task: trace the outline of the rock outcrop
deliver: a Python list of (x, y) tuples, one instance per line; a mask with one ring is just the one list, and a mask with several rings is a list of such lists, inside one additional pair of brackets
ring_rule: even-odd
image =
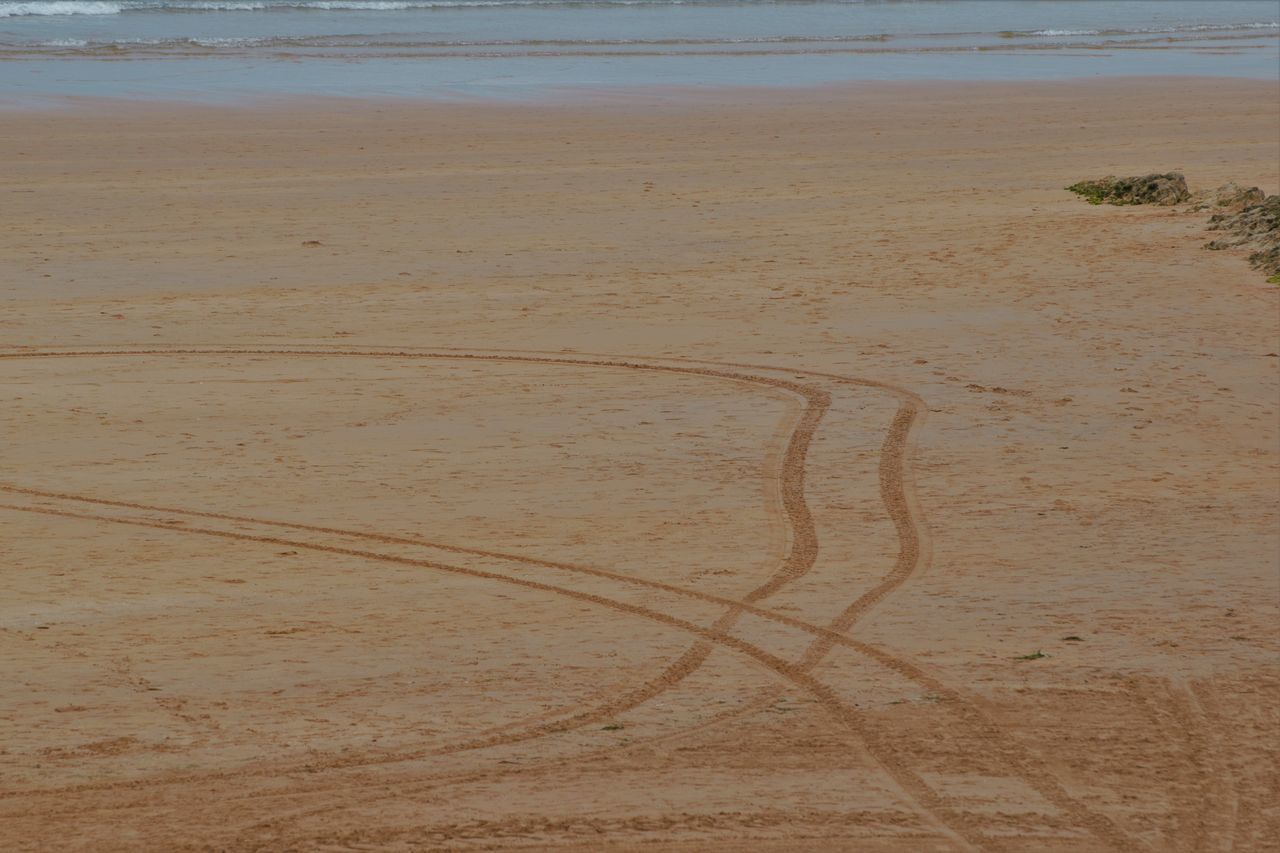
[(1143, 176), (1119, 178), (1112, 176), (1097, 180), (1083, 181), (1066, 188), (1082, 196), (1092, 204), (1172, 206), (1185, 202), (1192, 197), (1182, 173), (1172, 172), (1163, 174), (1155, 173)]
[(1280, 195), (1272, 195), (1259, 203), (1251, 205), (1236, 213), (1220, 213), (1211, 217), (1208, 230), (1223, 232), (1225, 236), (1207, 243), (1206, 248), (1217, 250), (1240, 247), (1248, 247), (1256, 249), (1249, 257), (1250, 264), (1268, 275), (1271, 282), (1280, 283)]
[(1215, 189), (1190, 193), (1182, 173), (1172, 172), (1125, 178), (1110, 177), (1079, 182), (1065, 189), (1082, 196), (1092, 204), (1171, 206), (1190, 202), (1189, 212), (1213, 211), (1207, 229), (1224, 232), (1225, 236), (1207, 243), (1206, 248), (1216, 250), (1244, 247), (1255, 249), (1248, 259), (1253, 267), (1262, 271), (1271, 283), (1280, 284), (1280, 195), (1267, 196), (1259, 187), (1242, 187), (1232, 181)]
[(1237, 212), (1263, 201), (1266, 194), (1258, 187), (1243, 188), (1232, 181), (1215, 189), (1198, 191), (1192, 194), (1189, 200), (1193, 212), (1211, 211), (1215, 213), (1228, 213)]

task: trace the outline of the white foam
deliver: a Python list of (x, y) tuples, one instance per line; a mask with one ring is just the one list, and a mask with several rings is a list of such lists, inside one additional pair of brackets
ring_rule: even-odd
[(394, 11), (412, 8), (415, 4), (393, 0), (317, 0), (317, 2), (297, 4), (303, 8), (312, 8), (322, 10), (354, 10), (377, 11)]
[(29, 2), (9, 3), (0, 5), (0, 18), (9, 17), (70, 15), (113, 15), (122, 12), (121, 4), (113, 2), (91, 2), (87, 0), (46, 0), (46, 2)]
[(1120, 30), (1091, 30), (1047, 29), (1015, 34), (1032, 36), (1051, 37), (1086, 36), (1103, 35), (1116, 36), (1174, 33), (1211, 32), (1225, 32), (1241, 30), (1263, 30), (1280, 29), (1280, 22), (1254, 22), (1234, 24), (1206, 24)]
[[(553, 6), (557, 4), (546, 0), (276, 0), (267, 6), (332, 11), (350, 10), (361, 11), (397, 11), (413, 9), (530, 6)], [(615, 6), (626, 5), (682, 5), (684, 0), (594, 0), (583, 5)]]
[(292, 5), (304, 9), (327, 10), (380, 11), (396, 11), (421, 8), (448, 7), (516, 6), (539, 5), (537, 0), (300, 0)]
[(185, 43), (207, 48), (232, 47), (249, 47), (263, 43), (264, 39), (254, 38), (209, 37), (211, 38), (192, 38), (184, 41)]
[(205, 11), (253, 11), (266, 9), (267, 5), (263, 2), (239, 2), (235, 0), (207, 0), (207, 2), (201, 2), (185, 3), (180, 6), (175, 6), (171, 8)]

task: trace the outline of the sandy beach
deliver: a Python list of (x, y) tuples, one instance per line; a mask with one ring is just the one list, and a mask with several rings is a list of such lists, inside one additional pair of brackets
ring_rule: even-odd
[(0, 848), (13, 851), (612, 850), (765, 851), (1268, 851), (1280, 836), (1278, 757), (1280, 292), (1234, 251), (1205, 251), (1207, 214), (1176, 208), (1091, 206), (1062, 188), (1084, 178), (1180, 170), (1195, 189), (1232, 181), (1280, 192), (1274, 80), (1129, 78), (1035, 83), (872, 83), (797, 90), (644, 91), (568, 105), (291, 100), (246, 107), (97, 102), (0, 114), (0, 258), (0, 549), (7, 577), (0, 614)]

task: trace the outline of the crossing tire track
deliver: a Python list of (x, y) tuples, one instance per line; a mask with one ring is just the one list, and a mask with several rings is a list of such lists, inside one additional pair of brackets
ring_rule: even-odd
[[(989, 850), (1001, 845), (947, 805), (922, 779), (898, 760), (891, 749), (827, 686), (808, 673), (836, 644), (850, 648), (945, 697), (984, 738), (1005, 741), (1006, 762), (1037, 791), (1115, 849), (1132, 849), (1132, 842), (1108, 820), (1087, 810), (1069, 796), (1057, 781), (1022, 750), (1008, 748), (1012, 741), (974, 704), (912, 664), (845, 635), (859, 618), (907, 581), (927, 560), (928, 541), (909, 476), (907, 446), (911, 426), (926, 409), (917, 395), (886, 383), (813, 371), (731, 362), (705, 362), (693, 359), (663, 359), (687, 366), (639, 363), (627, 357), (590, 358), (454, 352), (439, 353), (395, 350), (148, 349), (6, 353), (1, 358), (100, 356), (237, 355), (412, 357), (560, 364), (672, 371), (782, 388), (802, 396), (808, 405), (784, 455), (782, 501), (793, 531), (792, 546), (781, 569), (740, 601), (594, 568), (380, 534), (100, 499), (0, 485), (0, 490), (27, 495), (259, 524), (472, 554), (598, 576), (725, 605), (725, 613), (710, 630), (660, 612), (569, 589), (426, 561), (416, 561), (352, 549), (333, 548), (273, 537), (255, 537), (103, 517), (99, 520), (283, 544), (466, 573), (564, 594), (658, 621), (694, 634), (699, 640), (656, 679), (599, 708), (535, 727), (538, 733), (566, 731), (635, 706), (668, 689), (703, 663), (713, 647), (721, 646), (751, 658), (808, 693), (861, 738), (869, 751), (906, 793), (961, 838)], [(825, 629), (754, 605), (811, 568), (817, 556), (817, 538), (804, 496), (804, 455), (830, 399), (827, 393), (788, 381), (724, 371), (724, 367), (768, 370), (890, 391), (901, 401), (881, 451), (880, 493), (898, 534), (900, 548), (893, 569), (881, 582), (854, 601)], [(726, 632), (742, 613), (751, 613), (814, 634), (816, 638), (797, 664), (790, 664)], [(448, 748), (450, 752), (513, 741), (501, 735)], [(57, 511), (8, 506), (12, 509), (85, 517)]]
[[(790, 534), (789, 550), (778, 570), (747, 594), (746, 602), (760, 601), (808, 572), (815, 563), (818, 550), (816, 530), (804, 496), (805, 460), (812, 437), (831, 402), (828, 393), (796, 382), (702, 367), (645, 364), (631, 360), (574, 358), (465, 352), (395, 352), (361, 350), (241, 349), (202, 349), (31, 352), (4, 354), (0, 357), (47, 357), (197, 355), (355, 356), (360, 357), (474, 360), (634, 369), (702, 376), (785, 390), (803, 399), (806, 405), (783, 453), (779, 475), (782, 509)], [(445, 751), (454, 752), (505, 745), (568, 731), (614, 717), (656, 697), (698, 670), (709, 656), (713, 646), (700, 640), (673, 662), (658, 677), (602, 705), (553, 722), (539, 724), (514, 733), (509, 731), (466, 741)], [(742, 602), (725, 598), (727, 610), (715, 623), (716, 630), (728, 631), (744, 613)], [(77, 497), (2, 486), (2, 490), (38, 496), (73, 499)], [(185, 512), (202, 517), (249, 522), (257, 520), (223, 514)], [(148, 510), (155, 509), (131, 502), (99, 500), (99, 504)], [(495, 552), (449, 548), (464, 553), (511, 559)], [(404, 543), (403, 537), (362, 536), (389, 543)], [(318, 526), (290, 525), (296, 529), (322, 531)], [(569, 565), (537, 561), (541, 565), (569, 569)], [(323, 531), (347, 536), (352, 534), (330, 528)]]
[[(533, 565), (585, 574), (728, 607), (740, 607), (743, 612), (809, 633), (816, 638), (799, 665), (809, 668), (815, 665), (835, 646), (847, 648), (904, 677), (937, 697), (988, 745), (1009, 769), (1038, 793), (1100, 839), (1119, 849), (1126, 849), (1128, 840), (1109, 820), (1087, 809), (1070, 795), (1045, 767), (1006, 733), (976, 702), (922, 669), (874, 645), (859, 641), (832, 627), (824, 628), (779, 612), (702, 591), (590, 567), (440, 544), (422, 539), (258, 519), (246, 516), (213, 513), (69, 495), (0, 484), (0, 491), (93, 504), (139, 509), (166, 515), (189, 515), (292, 529), (302, 529), (403, 545), (422, 545), (440, 550), (478, 554)], [(404, 751), (364, 760), (353, 758), (341, 766), (355, 766), (413, 760), (502, 744), (506, 741), (492, 736), (449, 745), (441, 749)], [(547, 734), (570, 730), (559, 719), (538, 725), (537, 731)], [(669, 671), (681, 672), (689, 666), (692, 649), (668, 667)], [(580, 714), (571, 718), (584, 724), (609, 717), (607, 712), (585, 718)], [(754, 702), (749, 708), (726, 712), (725, 717), (740, 716), (756, 709)], [(842, 613), (837, 622), (846, 622), (853, 607)], [(712, 644), (699, 641), (694, 648), (710, 648)], [(673, 733), (659, 737), (664, 741), (680, 735)], [(652, 691), (651, 683), (634, 691)], [(609, 702), (600, 707), (607, 709), (621, 703)], [(165, 525), (164, 530), (183, 530)], [(315, 763), (309, 763), (305, 769), (314, 769)]]
[[(955, 811), (891, 750), (883, 749), (863, 722), (861, 712), (846, 704), (831, 687), (795, 665), (736, 636), (646, 607), (552, 584), (454, 565), (357, 549), (331, 546), (272, 536), (264, 536), (191, 526), (178, 528), (162, 523), (0, 503), (0, 509), (74, 519), (112, 523), (148, 529), (288, 547), (417, 567), (509, 584), (544, 593), (555, 594), (655, 622), (686, 633), (758, 662), (771, 672), (813, 697), (835, 720), (859, 737), (868, 751), (895, 782), (949, 833), (985, 849), (1003, 849), (996, 839), (986, 836), (967, 815)], [(334, 760), (323, 763), (325, 769), (350, 766), (346, 761)], [(362, 766), (374, 762), (358, 761)]]

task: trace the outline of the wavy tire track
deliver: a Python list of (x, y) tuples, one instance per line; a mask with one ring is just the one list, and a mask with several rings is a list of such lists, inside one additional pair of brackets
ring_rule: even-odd
[[(831, 401), (825, 392), (789, 381), (697, 367), (644, 364), (630, 361), (466, 352), (428, 353), (393, 353), (364, 350), (239, 350), (202, 348), (178, 350), (130, 350), (51, 352), (0, 354), (0, 358), (209, 354), (301, 356), (350, 356), (385, 358), (406, 357), (461, 360), (465, 359), (637, 369), (704, 376), (785, 390), (805, 400), (805, 408), (783, 454), (780, 474), (783, 512), (791, 532), (791, 544), (781, 567), (763, 583), (748, 593), (746, 601), (759, 601), (810, 571), (816, 560), (818, 548), (816, 532), (804, 495), (804, 461), (812, 438)], [(608, 719), (647, 702), (684, 680), (704, 664), (714, 646), (700, 639), (653, 680), (602, 705), (550, 723), (539, 724), (521, 731), (473, 739), (446, 749), (447, 753), (511, 744), (575, 729)], [(743, 613), (740, 601), (726, 599), (728, 609), (714, 625), (717, 630), (728, 631)], [(250, 521), (244, 518), (233, 519), (223, 514), (203, 513), (203, 517)], [(509, 559), (507, 555), (473, 550), (468, 552)], [(141, 505), (116, 502), (112, 505), (144, 509)], [(313, 526), (293, 525), (297, 529), (322, 530)], [(394, 542), (394, 537), (381, 537), (381, 541)], [(324, 532), (341, 533), (333, 528)]]
[[(788, 448), (786, 460), (799, 460), (799, 465), (784, 465), (783, 505), (795, 531), (792, 548), (781, 569), (740, 602), (596, 569), (415, 540), (283, 522), (269, 522), (233, 515), (164, 508), (4, 486), (0, 490), (30, 495), (263, 524), (407, 544), (422, 544), (455, 552), (480, 554), (646, 585), (723, 604), (727, 613), (709, 630), (659, 612), (565, 588), (436, 563), (268, 537), (256, 537), (211, 530), (178, 528), (187, 532), (283, 544), (464, 573), (564, 594), (668, 624), (702, 638), (657, 680), (609, 707), (640, 704), (700, 665), (715, 644), (748, 656), (815, 696), (834, 717), (859, 734), (871, 754), (910, 795), (967, 841), (992, 850), (1001, 846), (962, 815), (953, 812), (916, 774), (904, 767), (828, 686), (807, 674), (835, 645), (845, 645), (933, 690), (966, 709), (968, 718), (994, 737), (999, 730), (959, 694), (912, 665), (842, 635), (858, 618), (903, 584), (921, 563), (922, 544), (905, 475), (907, 436), (923, 405), (914, 394), (883, 383), (828, 374), (757, 365), (717, 363), (721, 366), (771, 370), (827, 378), (846, 383), (889, 390), (902, 401), (881, 451), (880, 490), (899, 536), (900, 550), (893, 570), (877, 586), (857, 598), (826, 630), (753, 605), (811, 568), (817, 553), (816, 533), (803, 496), (803, 461), (809, 442), (830, 399), (824, 393), (780, 380), (704, 368), (641, 364), (632, 361), (465, 353), (328, 350), (201, 349), (76, 351), (0, 354), (0, 358), (144, 355), (343, 355), (379, 357), (455, 358), (667, 370), (785, 388), (804, 397), (809, 404)], [(744, 611), (813, 633), (818, 637), (795, 666), (725, 632)], [(1120, 850), (1132, 845), (1108, 820), (1085, 811), (1050, 777), (1025, 759), (1014, 764), (1017, 774), (1100, 838)], [(175, 530), (166, 525), (6, 505), (14, 509)]]

